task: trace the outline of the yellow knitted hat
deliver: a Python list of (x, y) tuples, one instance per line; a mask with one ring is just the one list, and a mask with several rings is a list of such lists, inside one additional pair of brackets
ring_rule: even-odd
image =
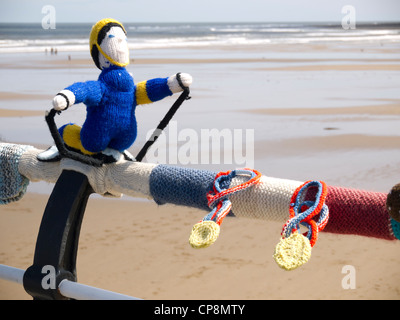
[(106, 18), (99, 21), (93, 26), (90, 34), (90, 38), (89, 42), (91, 55), (97, 67), (101, 69), (99, 62), (98, 53), (99, 52), (111, 63), (118, 66), (123, 67), (129, 64), (129, 60), (127, 63), (120, 63), (114, 60), (103, 51), (100, 45), (103, 38), (99, 39), (99, 36), (102, 32), (102, 30), (108, 30), (103, 28), (109, 28), (113, 26), (120, 26), (126, 35), (126, 31), (123, 25), (119, 21), (110, 18)]

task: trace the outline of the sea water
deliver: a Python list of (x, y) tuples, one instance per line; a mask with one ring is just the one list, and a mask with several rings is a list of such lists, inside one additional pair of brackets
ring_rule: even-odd
[[(366, 43), (370, 42), (391, 43), (398, 43), (400, 39), (400, 23), (368, 23), (358, 24), (356, 29), (344, 30), (341, 25), (333, 23), (161, 23), (126, 23), (124, 25), (128, 34), (129, 45), (131, 49), (179, 48), (248, 45), (279, 44), (291, 44), (344, 43), (353, 42)], [(88, 39), (92, 24), (82, 23), (58, 23), (55, 29), (43, 29), (41, 24), (28, 23), (24, 24), (10, 24), (0, 23), (0, 53), (31, 52), (43, 52), (52, 49), (60, 51), (86, 51), (88, 46)]]

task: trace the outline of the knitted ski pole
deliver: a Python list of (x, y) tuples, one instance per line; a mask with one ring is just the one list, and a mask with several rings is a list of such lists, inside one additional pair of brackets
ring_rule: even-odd
[(102, 160), (93, 158), (68, 150), (65, 145), (60, 135), (54, 120), (55, 115), (62, 112), (52, 109), (46, 113), (45, 119), (55, 143), (58, 150), (61, 155), (68, 158), (79, 161), (86, 164), (98, 167), (102, 166), (104, 163)]

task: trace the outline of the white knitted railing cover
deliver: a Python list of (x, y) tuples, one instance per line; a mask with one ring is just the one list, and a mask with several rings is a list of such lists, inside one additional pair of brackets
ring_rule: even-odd
[[(151, 198), (159, 204), (168, 203), (200, 208), (208, 211), (206, 195), (210, 188), (216, 173), (210, 171), (175, 167), (171, 166), (138, 162), (124, 161), (99, 167), (94, 167), (69, 159), (63, 159), (58, 162), (39, 162), (36, 157), (42, 150), (26, 146), (0, 143), (0, 150), (13, 150), (12, 154), (17, 154), (17, 173), (33, 182), (40, 181), (55, 183), (63, 170), (72, 170), (85, 174), (95, 192), (101, 195), (108, 196), (120, 197), (124, 194), (133, 197)], [(291, 196), (293, 192), (302, 182), (262, 176), (260, 183), (241, 192), (231, 196), (232, 210), (236, 216), (250, 217), (270, 220), (285, 221)], [(232, 186), (242, 183), (242, 177), (237, 177), (232, 180)], [(3, 184), (8, 184), (4, 180)]]

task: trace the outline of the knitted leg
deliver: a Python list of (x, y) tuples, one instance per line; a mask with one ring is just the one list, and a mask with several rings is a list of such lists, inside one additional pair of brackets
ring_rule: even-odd
[(111, 128), (107, 128), (106, 123), (100, 123), (93, 124), (92, 121), (86, 120), (80, 132), (80, 136), (81, 142), (84, 148), (89, 151), (94, 153), (98, 153), (104, 151), (108, 147), (111, 140), (110, 133)]
[(93, 155), (94, 153), (89, 151), (84, 148), (82, 144), (80, 135), (81, 131), (81, 127), (77, 125), (73, 124), (68, 124), (59, 128), (59, 132), (64, 141), (66, 145), (88, 155)]

